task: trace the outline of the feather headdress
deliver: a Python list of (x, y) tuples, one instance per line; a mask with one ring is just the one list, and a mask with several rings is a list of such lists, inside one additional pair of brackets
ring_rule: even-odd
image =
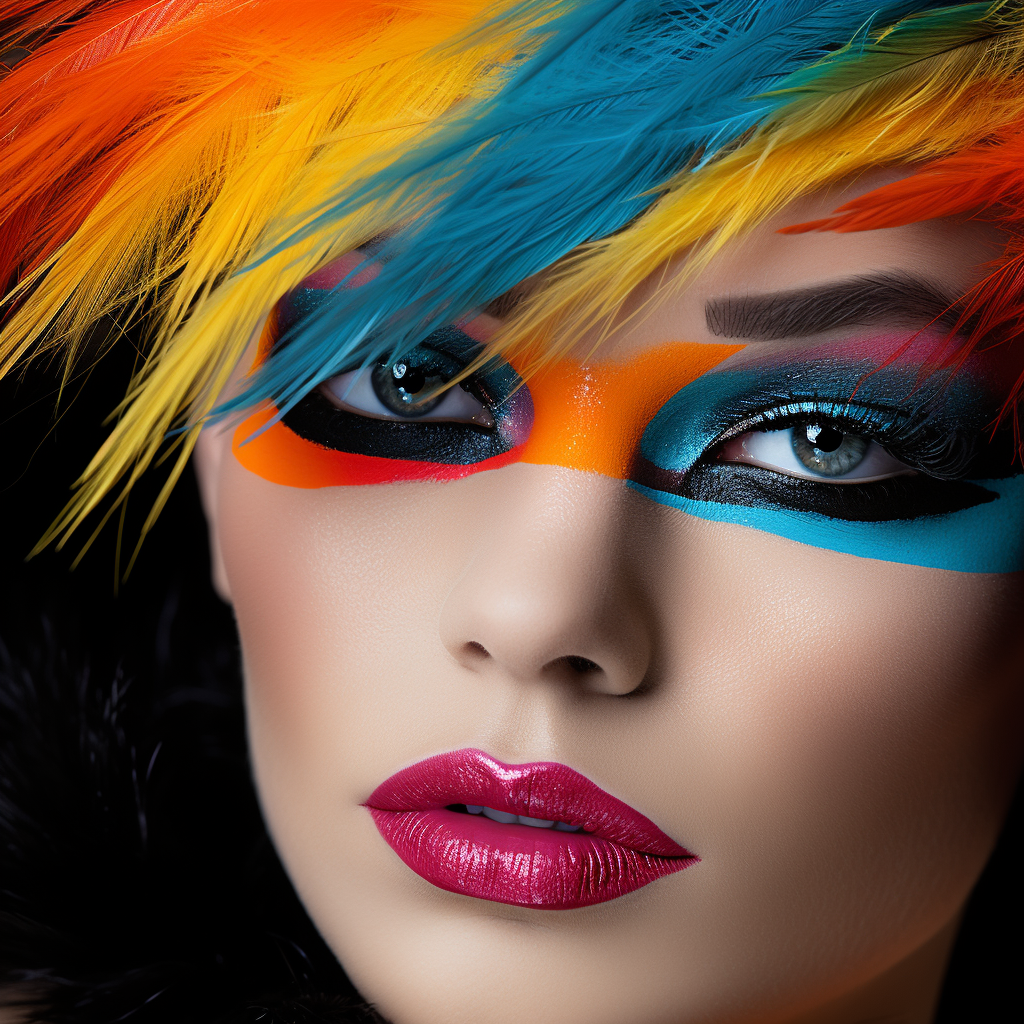
[(343, 289), (292, 333), (222, 413), (267, 400), (284, 409), (335, 371), (408, 349), (436, 327), (482, 307), (528, 277), (545, 272), (488, 352), (528, 346), (543, 360), (612, 317), (628, 293), (671, 255), (694, 246), (693, 266), (799, 194), (872, 165), (950, 158), (1024, 122), (1024, 10), (1015, 2), (960, 4), (842, 0), (693, 0), (547, 0), (320, 4), (296, 0), (37, 0), (0, 0), (0, 47), (31, 51), (5, 79), (0, 118), (1, 275), (11, 281), (0, 353), (0, 373), (31, 352), (59, 348), (72, 360), (97, 321), (119, 326), (144, 311), (152, 320), (147, 357), (113, 428), (52, 535), (74, 528), (120, 483), (122, 495), (173, 434), (181, 448), (172, 481), (252, 335), (276, 300), (324, 260), (383, 236), (383, 271), (360, 289)]

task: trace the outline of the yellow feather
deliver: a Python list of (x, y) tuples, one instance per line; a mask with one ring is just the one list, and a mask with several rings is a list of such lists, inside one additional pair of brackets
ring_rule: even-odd
[[(376, 23), (345, 53), (324, 52), (278, 62), (268, 55), (197, 97), (163, 112), (142, 149), (69, 240), (20, 284), (13, 297), (24, 300), (7, 322), (0, 346), (0, 376), (32, 351), (65, 350), (69, 368), (97, 319), (157, 309), (147, 360), (118, 411), (111, 435), (79, 479), (74, 497), (40, 542), (64, 541), (115, 490), (114, 509), (176, 431), (172, 472), (144, 528), (148, 529), (184, 466), (200, 429), (251, 338), (277, 299), (320, 265), (417, 211), (381, 202), (273, 256), (275, 246), (337, 195), (339, 185), (361, 178), (428, 134), (447, 111), (496, 87), (521, 41), (515, 36), (470, 35), (472, 45), (440, 46), (505, 5), (479, 2), (403, 5), (403, 15)], [(872, 166), (925, 160), (965, 148), (998, 126), (1024, 118), (1024, 91), (1019, 87), (1024, 41), (1023, 16), (1005, 14), (1004, 34), (913, 63), (853, 89), (805, 87), (750, 138), (700, 169), (679, 174), (663, 197), (625, 231), (583, 247), (552, 268), (484, 355), (527, 353), (533, 370), (577, 344), (588, 332), (599, 341), (614, 324), (626, 297), (670, 258), (688, 252), (687, 273), (693, 275), (722, 247), (803, 194)]]

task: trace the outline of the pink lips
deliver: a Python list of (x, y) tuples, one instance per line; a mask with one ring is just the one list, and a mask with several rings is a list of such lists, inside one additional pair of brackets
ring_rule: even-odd
[[(700, 860), (671, 839), (647, 818), (570, 768), (552, 761), (509, 766), (478, 750), (461, 750), (431, 757), (397, 773), (378, 786), (366, 803), (381, 835), (411, 869), (439, 888), (500, 903), (544, 909), (572, 909), (612, 900)], [(575, 832), (517, 824), (504, 824), (485, 817), (447, 809), (451, 805), (472, 805), (580, 828)]]

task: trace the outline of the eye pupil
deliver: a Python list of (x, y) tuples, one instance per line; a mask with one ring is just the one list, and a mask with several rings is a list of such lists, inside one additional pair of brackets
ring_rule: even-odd
[(426, 401), (417, 401), (417, 396), (427, 388), (433, 388), (444, 384), (444, 379), (439, 373), (432, 373), (429, 366), (425, 369), (412, 365), (406, 361), (400, 361), (392, 364), (380, 363), (371, 372), (371, 383), (375, 394), (387, 410), (405, 417), (418, 417), (432, 410), (443, 400), (444, 395), (440, 394)]
[(403, 362), (392, 365), (392, 375), (396, 384), (405, 395), (410, 397), (420, 392), (425, 384), (426, 377), (422, 370), (410, 366)]
[(833, 427), (812, 424), (805, 428), (807, 440), (812, 447), (824, 453), (833, 453), (839, 449), (847, 435)]

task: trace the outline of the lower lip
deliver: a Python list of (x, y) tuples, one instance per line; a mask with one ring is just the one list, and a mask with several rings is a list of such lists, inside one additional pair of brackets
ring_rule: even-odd
[(615, 899), (697, 862), (697, 856), (664, 856), (633, 850), (619, 843), (582, 832), (572, 833), (517, 824), (503, 824), (484, 817), (443, 809), (392, 811), (367, 807), (384, 839), (411, 869), (437, 887), (460, 894), (511, 905), (551, 910), (581, 908)]

